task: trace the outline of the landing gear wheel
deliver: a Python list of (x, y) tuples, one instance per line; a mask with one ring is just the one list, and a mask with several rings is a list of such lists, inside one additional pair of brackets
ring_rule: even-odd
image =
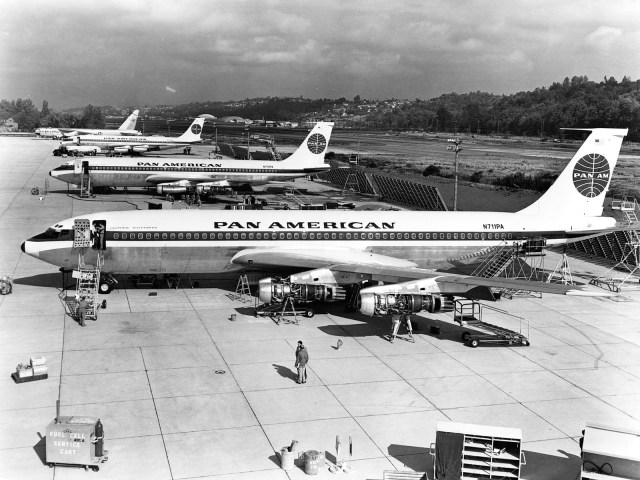
[(307, 318), (312, 318), (315, 314), (315, 313), (313, 309), (307, 309), (304, 314)]
[(54, 468), (54, 463), (48, 463), (49, 468)]
[(476, 339), (473, 339), (469, 340), (469, 346), (473, 348), (477, 348), (479, 344), (479, 341)]
[(110, 283), (106, 282), (101, 282), (99, 286), (99, 293), (102, 294), (108, 294), (112, 291), (113, 287)]
[(99, 470), (99, 466), (92, 466), (91, 468), (94, 472), (98, 472)]
[(466, 331), (462, 333), (461, 337), (464, 342), (467, 342), (470, 336), (470, 332)]

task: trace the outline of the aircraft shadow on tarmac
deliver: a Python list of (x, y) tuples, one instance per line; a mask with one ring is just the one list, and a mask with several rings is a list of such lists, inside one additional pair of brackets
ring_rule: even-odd
[(22, 285), (42, 287), (49, 287), (60, 288), (62, 283), (61, 273), (47, 273), (45, 274), (39, 274), (31, 276), (19, 278), (14, 278), (13, 283), (17, 285)]

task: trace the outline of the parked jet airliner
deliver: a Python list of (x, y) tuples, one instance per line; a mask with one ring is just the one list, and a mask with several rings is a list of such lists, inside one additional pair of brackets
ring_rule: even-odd
[[(86, 249), (85, 262), (95, 264), (100, 251), (104, 257), (103, 272), (110, 274), (180, 274), (227, 271), (231, 269), (271, 269), (287, 266), (299, 271), (285, 281), (267, 278), (260, 281), (260, 298), (266, 301), (287, 291), (303, 291), (328, 300), (345, 297), (337, 292), (346, 287), (360, 290), (359, 309), (368, 316), (396, 312), (436, 311), (451, 308), (452, 296), (493, 300), (492, 287), (577, 295), (586, 294), (580, 287), (500, 278), (486, 278), (440, 273), (426, 269), (439, 261), (467, 257), (490, 248), (513, 243), (523, 244), (535, 238), (545, 237), (548, 245), (563, 244), (595, 236), (614, 228), (616, 219), (601, 217), (604, 201), (626, 129), (591, 129), (590, 135), (548, 191), (529, 207), (514, 213), (497, 212), (327, 211), (230, 211), (222, 210), (125, 211), (89, 214), (60, 221), (22, 244), (23, 252), (56, 266), (71, 269), (77, 268), (79, 249), (74, 248), (74, 225), (77, 219), (87, 219), (92, 226), (101, 225), (107, 229), (99, 250)], [(373, 280), (385, 285), (368, 286)]]
[(184, 147), (201, 142), (202, 127), (205, 120), (204, 118), (196, 118), (185, 132), (179, 137), (149, 136), (137, 136), (137, 137), (117, 135), (82, 135), (73, 137), (71, 140), (61, 142), (61, 145), (66, 147), (68, 151), (73, 151), (75, 146), (80, 147), (93, 146), (108, 150), (112, 150), (119, 153), (134, 152), (138, 153), (155, 150)]
[(235, 160), (230, 158), (186, 160), (184, 159), (143, 157), (135, 159), (115, 159), (111, 158), (77, 159), (69, 161), (51, 171), (50, 176), (71, 184), (81, 184), (81, 174), (88, 174), (93, 187), (143, 187), (156, 186), (158, 194), (171, 193), (181, 193), (194, 188), (202, 193), (214, 186), (226, 186), (257, 185), (297, 178), (327, 170), (331, 167), (323, 162), (334, 123), (319, 122), (311, 131), (298, 149), (284, 161)]
[(59, 131), (62, 132), (65, 137), (72, 137), (80, 135), (128, 136), (136, 136), (141, 135), (141, 132), (135, 129), (135, 128), (139, 114), (139, 110), (134, 110), (118, 129), (107, 129), (69, 128), (59, 128)]

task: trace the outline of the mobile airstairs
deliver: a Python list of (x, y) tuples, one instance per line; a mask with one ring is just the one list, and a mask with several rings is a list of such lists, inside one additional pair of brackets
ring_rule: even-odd
[[(474, 348), (478, 347), (480, 343), (486, 343), (529, 346), (530, 342), (528, 338), (529, 326), (527, 322), (527, 337), (522, 332), (524, 318), (511, 314), (508, 312), (473, 300), (463, 299), (457, 299), (454, 303), (454, 320), (463, 327), (467, 326), (471, 327), (474, 331), (463, 331), (462, 338), (470, 347)], [(484, 310), (488, 310), (494, 313), (510, 317), (511, 320), (517, 320), (519, 324), (519, 332), (518, 332), (483, 321), (483, 314)]]

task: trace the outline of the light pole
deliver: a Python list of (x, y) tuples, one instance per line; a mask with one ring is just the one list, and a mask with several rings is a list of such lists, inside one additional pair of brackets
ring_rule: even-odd
[(448, 139), (447, 141), (454, 144), (447, 147), (447, 150), (451, 150), (455, 152), (454, 171), (454, 195), (453, 210), (457, 212), (457, 207), (458, 173), (458, 153), (463, 149), (459, 147), (462, 141), (457, 137)]
[(171, 122), (176, 121), (172, 119), (168, 120), (166, 120), (166, 121), (168, 125), (168, 136), (170, 136), (171, 135), (170, 130)]
[(248, 161), (251, 157), (250, 156), (250, 149), (249, 151), (250, 145), (250, 133), (248, 125), (245, 129), (247, 133), (247, 159)]

